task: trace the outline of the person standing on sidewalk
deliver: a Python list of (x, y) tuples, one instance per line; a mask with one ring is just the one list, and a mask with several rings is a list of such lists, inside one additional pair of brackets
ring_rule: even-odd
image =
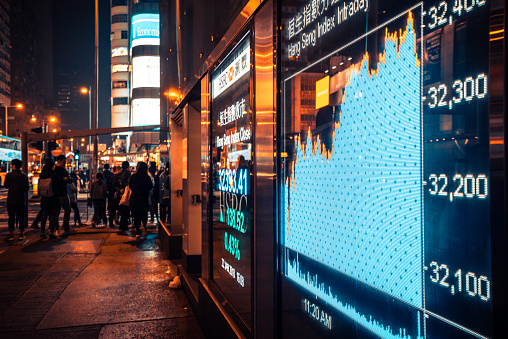
[(116, 178), (119, 173), (117, 166), (114, 166), (113, 169), (114, 174), (110, 177), (106, 184), (107, 188), (108, 211), (109, 217), (109, 227), (114, 228), (115, 226), (114, 222), (119, 201), (120, 200), (119, 193), (116, 192), (115, 187), (115, 182)]
[(58, 219), (60, 207), (60, 199), (58, 190), (60, 189), (59, 181), (60, 177), (54, 172), (55, 164), (53, 160), (48, 158), (49, 159), (45, 159), (45, 164), (40, 175), (40, 180), (51, 178), (51, 185), (52, 191), (51, 195), (45, 196), (41, 195), (41, 204), (40, 204), (42, 213), (41, 222), (41, 239), (46, 239), (45, 231), (47, 218), (49, 217), (50, 238), (56, 238), (56, 231), (58, 227)]
[(140, 225), (143, 224), (143, 237), (146, 237), (147, 233), (146, 225), (147, 225), (149, 207), (149, 199), (150, 191), (153, 187), (152, 179), (148, 172), (148, 165), (144, 162), (138, 162), (136, 171), (131, 177), (129, 183), (129, 187), (132, 191), (129, 206), (132, 212), (136, 231), (136, 236), (137, 238), (141, 236)]
[(67, 187), (69, 194), (70, 205), (74, 212), (74, 224), (79, 226), (83, 226), (84, 225), (81, 221), (79, 209), (77, 203), (77, 194), (78, 190), (76, 186), (77, 180), (77, 176), (75, 172), (71, 172), (70, 176), (73, 181), (72, 183), (67, 183)]
[[(121, 197), (125, 191), (125, 189), (129, 183), (129, 180), (131, 176), (129, 169), (129, 162), (125, 160), (122, 164), (122, 169), (118, 176), (115, 176), (115, 189), (121, 199)], [(128, 206), (119, 206), (118, 209), (120, 213), (120, 233), (125, 235), (128, 230), (128, 222), (130, 211)]]
[(57, 158), (57, 164), (56, 162), (55, 172), (59, 177), (58, 183), (59, 187), (58, 193), (59, 193), (60, 206), (64, 212), (63, 219), (63, 223), (64, 235), (68, 234), (70, 230), (70, 224), (69, 226), (71, 209), (70, 204), (67, 188), (67, 183), (72, 183), (72, 179), (71, 179), (69, 174), (65, 167), (66, 163), (66, 159), (65, 155), (59, 155)]
[(6, 174), (4, 185), (8, 190), (7, 204), (8, 218), (8, 225), (9, 233), (6, 241), (10, 241), (14, 240), (13, 234), (14, 230), (14, 226), (16, 218), (19, 222), (19, 227), (20, 231), (19, 236), (19, 240), (23, 240), (24, 238), (25, 219), (26, 199), (26, 195), (29, 189), (29, 184), (27, 175), (21, 172), (22, 161), (18, 159), (13, 159), (11, 162), (12, 171)]
[(95, 227), (99, 225), (101, 218), (103, 221), (105, 227), (107, 225), (106, 208), (106, 202), (107, 190), (106, 185), (103, 181), (103, 174), (99, 172), (95, 175), (97, 180), (92, 183), (90, 191), (90, 195), (94, 206), (94, 219), (92, 223), (92, 227)]
[(171, 178), (169, 172), (169, 163), (166, 163), (165, 170), (160, 174), (159, 181), (160, 188), (161, 210), (160, 214), (161, 216), (161, 220), (165, 223), (171, 221), (170, 192), (170, 186)]

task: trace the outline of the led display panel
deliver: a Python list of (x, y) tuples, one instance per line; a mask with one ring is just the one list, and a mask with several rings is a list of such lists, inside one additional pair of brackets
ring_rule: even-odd
[(489, 164), (489, 0), (408, 1), (330, 0), (288, 2), (288, 13), (283, 13), (282, 70), (282, 155), (279, 202), (279, 232), (281, 259), (282, 334), (286, 337), (340, 337), (425, 338), (491, 337), (493, 333), (493, 305), (491, 245), (491, 178)]
[(160, 87), (160, 56), (139, 56), (132, 59), (132, 88), (149, 87)]
[(212, 101), (211, 108), (212, 133), (211, 137), (212, 149), (212, 191), (214, 195), (212, 229), (213, 241), (212, 268), (213, 280), (247, 323), (251, 323), (251, 293), (252, 289), (251, 274), (252, 194), (251, 190), (252, 146), (252, 113), (250, 103), (250, 41), (247, 35), (213, 72), (211, 78)]
[(160, 99), (156, 98), (139, 98), (132, 100), (132, 126), (139, 126), (158, 125), (160, 122)]
[(160, 45), (160, 21), (159, 14), (137, 14), (132, 17), (131, 44), (131, 48), (140, 45)]

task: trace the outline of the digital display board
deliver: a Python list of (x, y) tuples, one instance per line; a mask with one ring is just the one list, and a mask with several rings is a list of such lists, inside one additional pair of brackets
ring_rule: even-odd
[(282, 290), (282, 333), (286, 336), (421, 338), (491, 337), (493, 333), (491, 243), (489, 145), (489, 0), (410, 1), (326, 0), (291, 2), (297, 8), (283, 13), (282, 118), (282, 164), (279, 195)]
[(138, 56), (132, 59), (132, 88), (149, 87), (160, 87), (160, 56)]
[(160, 99), (156, 98), (138, 98), (132, 100), (132, 126), (139, 126), (158, 125), (160, 122)]
[(160, 45), (160, 21), (159, 14), (150, 14), (147, 13), (143, 14), (137, 14), (132, 17), (131, 44), (131, 48), (140, 45)]
[(212, 272), (213, 280), (247, 323), (251, 323), (252, 291), (251, 275), (252, 203), (251, 181), (252, 157), (252, 114), (250, 102), (250, 37), (248, 34), (211, 74), (211, 84), (212, 96), (211, 111), (212, 133), (211, 137), (212, 149), (212, 190), (214, 198), (212, 228), (213, 247), (212, 260)]

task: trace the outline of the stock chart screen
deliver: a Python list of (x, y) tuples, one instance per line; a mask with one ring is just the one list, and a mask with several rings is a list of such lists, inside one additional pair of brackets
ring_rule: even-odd
[(250, 106), (250, 42), (248, 34), (224, 59), (211, 75), (212, 169), (212, 191), (214, 196), (212, 233), (213, 241), (212, 268), (214, 281), (246, 323), (251, 323), (251, 257), (252, 209), (251, 175), (252, 153), (252, 112)]
[(489, 39), (493, 33), (489, 31), (489, 0), (406, 1), (324, 0), (320, 1), (287, 1), (282, 5), (283, 17), (281, 100), (283, 157), (279, 191), (281, 265), (282, 331), (286, 336), (429, 338), (489, 337), (493, 336), (491, 244), (491, 195), (489, 157)]

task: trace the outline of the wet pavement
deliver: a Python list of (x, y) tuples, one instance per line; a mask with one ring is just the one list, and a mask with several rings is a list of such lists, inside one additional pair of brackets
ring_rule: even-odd
[(146, 240), (136, 239), (131, 231), (128, 235), (118, 235), (117, 229), (84, 227), (74, 228), (75, 233), (63, 238), (40, 240), (39, 230), (27, 229), (25, 240), (19, 241), (15, 232), (16, 241), (8, 243), (4, 241), (7, 234), (7, 225), (0, 225), (0, 338), (137, 338), (141, 337), (160, 338), (204, 338), (195, 316), (182, 290), (171, 290), (168, 286), (177, 271), (175, 266), (163, 257), (158, 245), (156, 228), (153, 223)]

